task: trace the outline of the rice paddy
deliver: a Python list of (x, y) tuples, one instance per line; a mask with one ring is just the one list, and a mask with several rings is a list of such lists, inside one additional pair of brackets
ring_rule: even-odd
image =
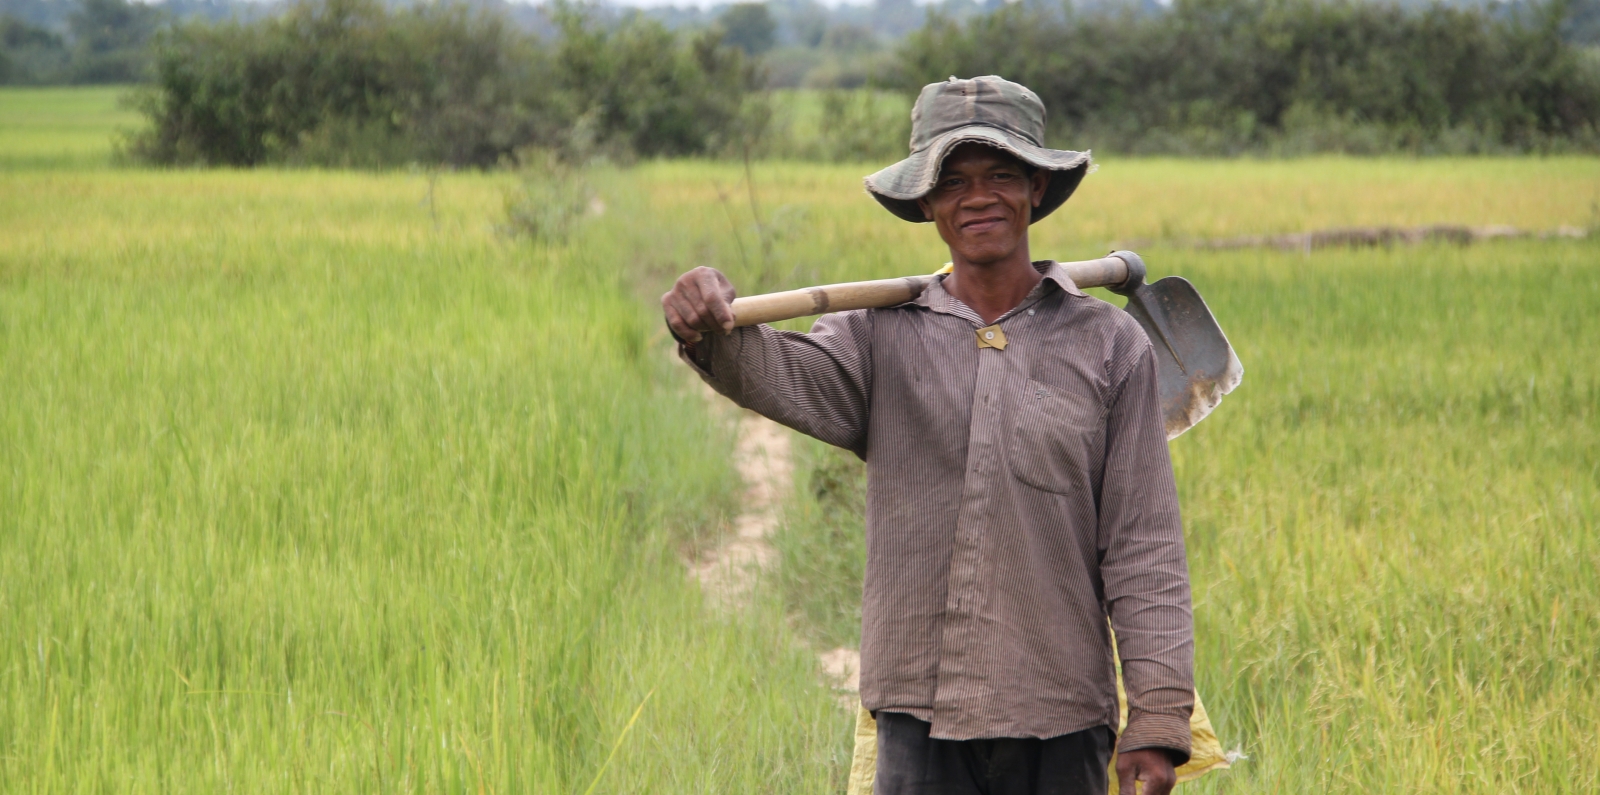
[[(725, 531), (741, 489), (727, 456), (732, 430), (674, 362), (653, 301), (674, 274), (699, 263), (724, 268), (743, 292), (934, 270), (946, 257), (932, 229), (890, 219), (859, 188), (870, 165), (669, 161), (587, 175), (604, 204), (563, 241), (526, 242), (501, 231), (516, 174), (302, 171), (147, 171), (115, 165), (111, 132), (125, 123), (109, 90), (0, 91), (0, 669), (0, 792), (842, 792), (851, 724), (807, 647), (853, 643), (859, 595), (858, 467), (816, 444), (803, 445), (777, 573), (744, 612), (707, 607), (682, 562)], [(1244, 360), (1246, 381), (1211, 418), (1173, 443), (1195, 587), (1199, 684), (1224, 743), (1250, 758), (1185, 788), (1199, 792), (1596, 792), (1600, 779), (1600, 375), (1600, 238), (1310, 252), (1190, 250), (1189, 239), (1363, 225), (1504, 224), (1534, 231), (1600, 227), (1600, 159), (1371, 160), (1331, 157), (1280, 161), (1109, 160), (1034, 238), (1035, 255), (1078, 260), (1134, 240), (1155, 274), (1180, 273), (1198, 285)]]

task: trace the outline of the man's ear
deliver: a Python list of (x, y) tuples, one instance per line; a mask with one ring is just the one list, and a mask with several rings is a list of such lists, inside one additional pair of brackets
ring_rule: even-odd
[(1040, 206), (1046, 190), (1054, 173), (1044, 169), (1038, 169), (1033, 173), (1031, 181), (1032, 185), (1032, 206), (1036, 208)]
[[(931, 205), (926, 199), (919, 197), (916, 201), (926, 220), (933, 221), (934, 217)], [(1035, 199), (1035, 205), (1037, 206), (1039, 199)], [(1042, 192), (1038, 195), (1042, 196)]]

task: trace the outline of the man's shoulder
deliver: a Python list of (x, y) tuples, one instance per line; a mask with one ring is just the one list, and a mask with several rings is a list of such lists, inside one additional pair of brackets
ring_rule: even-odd
[(1063, 293), (1061, 310), (1068, 321), (1081, 329), (1100, 336), (1122, 353), (1135, 356), (1151, 343), (1136, 319), (1121, 308), (1092, 296)]
[(873, 324), (873, 313), (881, 310), (873, 309), (856, 309), (825, 313), (817, 318), (810, 330), (809, 334), (844, 334), (863, 342), (868, 340)]

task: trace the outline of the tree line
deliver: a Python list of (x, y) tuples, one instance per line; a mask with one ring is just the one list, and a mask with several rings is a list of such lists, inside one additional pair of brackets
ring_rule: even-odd
[[(657, 18), (559, 2), (543, 8), (543, 35), (484, 2), (395, 7), (376, 0), (298, 0), (277, 14), (251, 19), (173, 19), (157, 9), (123, 0), (83, 0), (69, 39), (13, 20), (0, 22), (0, 81), (35, 82), (53, 67), (57, 81), (144, 81), (135, 101), (151, 124), (130, 140), (129, 154), (151, 163), (252, 165), (274, 163), (381, 167), (409, 162), (488, 167), (537, 151), (575, 162), (595, 157), (774, 155), (832, 159), (883, 158), (904, 150), (906, 121), (873, 96), (832, 93), (822, 97), (819, 142), (782, 140), (770, 124), (773, 32), (796, 23), (755, 2), (728, 6), (713, 24), (674, 28)], [(1001, 74), (1036, 89), (1050, 110), (1050, 140), (1057, 146), (1135, 153), (1470, 152), (1600, 151), (1600, 48), (1583, 44), (1600, 0), (1553, 0), (1484, 6), (1402, 5), (1354, 0), (1175, 0), (1168, 6), (1106, 2), (1076, 5), (1024, 0), (953, 14), (931, 7), (922, 25), (875, 59), (864, 85), (910, 98), (924, 83), (955, 75)]]
[(88, 83), (125, 83), (137, 81), (145, 76), (149, 42), (169, 18), (162, 9), (123, 0), (82, 0), (65, 17), (64, 33), (30, 22), (18, 14), (0, 13), (0, 84), (30, 85)]
[(153, 81), (135, 101), (153, 124), (130, 142), (130, 154), (153, 163), (251, 165), (274, 163), (351, 166), (380, 166), (414, 162), (487, 168), (517, 157), (519, 150), (535, 148), (581, 156), (675, 156), (716, 152), (741, 131), (749, 97), (759, 86), (759, 72), (739, 49), (723, 44), (715, 30), (682, 37), (651, 21), (638, 18), (618, 26), (595, 26), (579, 7), (558, 7), (554, 15), (562, 34), (549, 42), (516, 29), (501, 16), (457, 4), (421, 5), (395, 11), (373, 0), (322, 0), (295, 4), (280, 16), (248, 23), (187, 23), (159, 35), (154, 52)]
[(1168, 12), (1073, 14), (1019, 3), (963, 23), (934, 17), (900, 47), (895, 84), (906, 91), (952, 74), (1002, 74), (1038, 91), (1051, 114), (1051, 136), (1059, 143), (1135, 152), (1226, 154), (1250, 151), (1460, 152), (1600, 150), (1600, 50), (1569, 41), (1575, 7), (1567, 0), (1492, 9), (1434, 4), (1411, 9), (1379, 3), (1332, 0), (1175, 0)]

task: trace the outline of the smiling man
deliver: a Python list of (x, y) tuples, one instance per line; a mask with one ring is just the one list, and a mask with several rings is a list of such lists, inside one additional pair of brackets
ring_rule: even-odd
[[(933, 222), (950, 251), (952, 271), (907, 305), (823, 315), (808, 334), (733, 325), (733, 289), (719, 271), (701, 267), (682, 275), (662, 303), (684, 359), (715, 389), (738, 404), (864, 458), (868, 472), (861, 680), (862, 704), (878, 718), (877, 795), (1028, 794), (1103, 795), (1113, 754), (1121, 792), (1166, 795), (1190, 750), (1193, 625), (1184, 547), (1150, 343), (1132, 317), (1080, 291), (1056, 263), (1030, 259), (1028, 228), (1063, 204), (1089, 170), (1088, 154), (1043, 148), (1044, 107), (1028, 88), (991, 76), (929, 84), (915, 103), (911, 157), (866, 178), (866, 187), (887, 210), (909, 222)], [(1119, 646), (1129, 705), (1128, 724), (1119, 738), (1113, 629)]]

